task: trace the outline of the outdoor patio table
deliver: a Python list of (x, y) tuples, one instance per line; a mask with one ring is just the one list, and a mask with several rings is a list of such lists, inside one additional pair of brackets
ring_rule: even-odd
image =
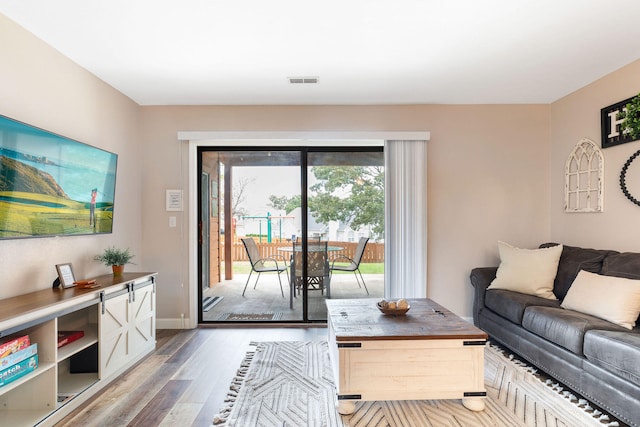
[[(292, 266), (290, 269), (290, 308), (294, 308), (293, 307), (294, 283), (295, 273)], [(278, 251), (291, 253), (290, 260), (290, 265), (292, 265), (294, 246), (284, 246), (278, 248)], [(311, 252), (324, 250), (324, 247), (319, 246), (312, 243), (308, 244), (307, 252)], [(344, 249), (344, 247), (338, 246), (327, 246), (327, 252), (332, 252), (339, 251)], [(330, 298), (330, 289), (331, 288), (327, 287), (327, 298)], [(296, 248), (296, 252), (297, 252), (302, 250), (301, 246)]]

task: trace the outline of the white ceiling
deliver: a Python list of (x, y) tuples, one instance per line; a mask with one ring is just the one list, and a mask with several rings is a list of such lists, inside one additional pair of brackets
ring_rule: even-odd
[[(640, 57), (640, 0), (179, 0), (0, 0), (0, 12), (8, 17), (141, 105), (348, 104), (483, 103), (550, 103)], [(318, 76), (319, 84), (290, 85), (286, 78), (296, 76)]]

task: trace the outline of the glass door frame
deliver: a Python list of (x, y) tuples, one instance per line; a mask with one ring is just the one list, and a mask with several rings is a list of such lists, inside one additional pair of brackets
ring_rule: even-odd
[[(381, 145), (366, 145), (350, 144), (348, 140), (342, 145), (310, 146), (298, 145), (281, 145), (275, 146), (253, 145), (235, 145), (197, 146), (196, 151), (197, 177), (203, 174), (202, 155), (205, 152), (244, 151), (275, 152), (281, 151), (300, 152), (300, 183), (301, 205), (301, 230), (303, 267), (302, 272), (304, 278), (308, 273), (307, 259), (308, 251), (308, 184), (309, 165), (308, 160), (309, 154), (322, 152), (326, 153), (375, 152), (383, 153), (385, 148)], [(302, 323), (309, 324), (325, 324), (327, 319), (309, 319), (308, 306), (308, 291), (307, 286), (302, 286), (302, 318), (298, 320), (277, 320), (263, 321), (259, 323), (272, 324)], [(203, 321), (203, 310), (202, 303), (203, 293), (202, 274), (198, 274), (197, 285), (197, 316), (199, 324), (207, 324), (230, 323), (225, 321)], [(196, 186), (197, 196), (197, 230), (201, 229), (203, 221), (202, 194), (203, 189), (201, 180), (199, 179)], [(199, 244), (196, 259), (198, 273), (201, 273), (202, 265), (202, 252)], [(229, 188), (225, 177), (225, 199)]]

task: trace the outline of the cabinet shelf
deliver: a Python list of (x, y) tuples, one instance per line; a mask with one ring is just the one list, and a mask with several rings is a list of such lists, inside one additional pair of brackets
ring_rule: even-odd
[(19, 410), (3, 411), (1, 412), (3, 425), (12, 426), (32, 426), (37, 424), (51, 413), (51, 409), (37, 409), (33, 410)]
[(37, 369), (21, 378), (7, 385), (0, 397), (0, 417), (3, 425), (20, 426), (35, 425), (55, 409), (55, 390), (51, 385), (55, 383), (56, 375), (56, 363), (48, 362), (39, 365)]
[(81, 338), (77, 340), (58, 348), (58, 355), (57, 360), (62, 361), (66, 359), (88, 347), (98, 342), (98, 336), (97, 329), (93, 328), (88, 328), (83, 331), (85, 335)]
[(31, 372), (20, 378), (10, 383), (0, 387), (0, 397), (10, 392), (19, 387), (23, 384), (28, 382), (40, 375), (55, 367), (55, 363), (49, 362), (39, 363), (37, 368)]
[[(83, 392), (99, 381), (98, 374), (97, 372), (95, 373), (79, 373), (71, 374), (69, 373), (59, 374), (58, 379), (58, 398), (57, 407), (61, 407), (71, 401), (76, 396)], [(61, 398), (66, 396), (67, 398), (61, 401)]]

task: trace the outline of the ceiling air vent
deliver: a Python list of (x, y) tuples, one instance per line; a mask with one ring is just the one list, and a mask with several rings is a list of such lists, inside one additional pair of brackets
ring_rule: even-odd
[(288, 77), (289, 83), (292, 84), (317, 84), (319, 80), (318, 77)]

